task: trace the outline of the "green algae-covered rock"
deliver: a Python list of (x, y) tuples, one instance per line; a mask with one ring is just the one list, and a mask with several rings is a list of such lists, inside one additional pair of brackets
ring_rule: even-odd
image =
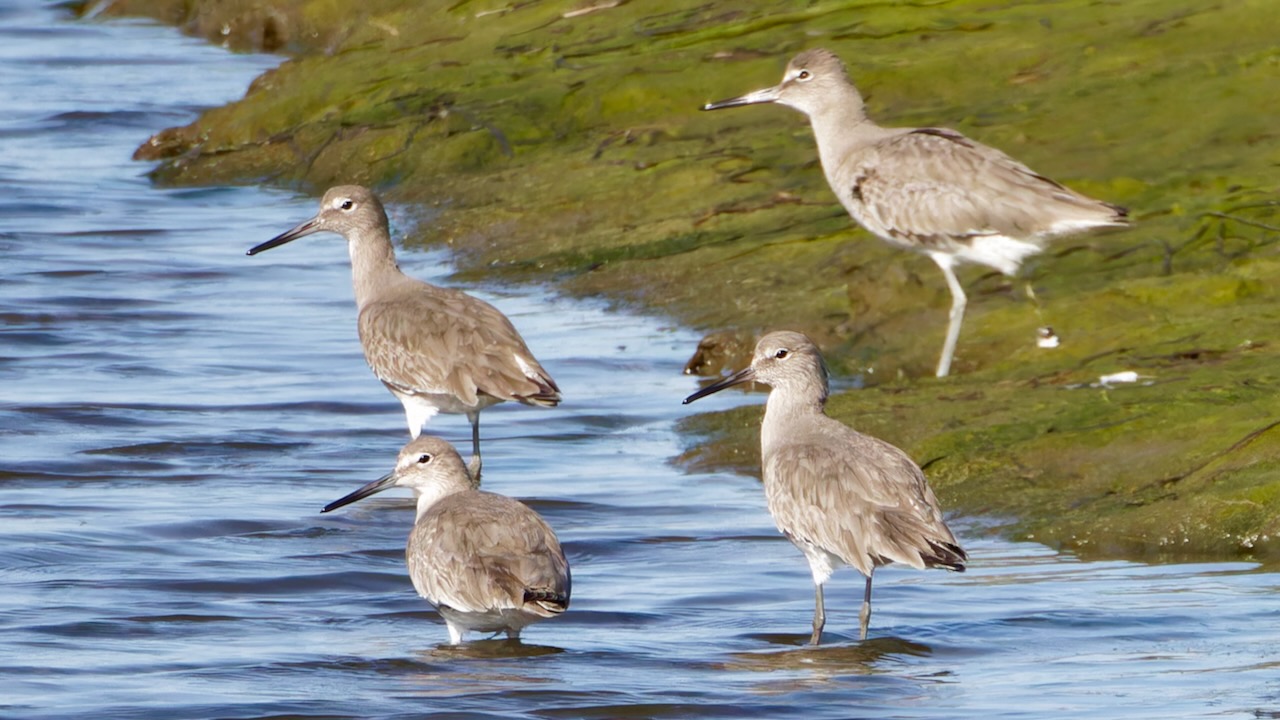
[[(143, 144), (138, 157), (159, 161), (153, 177), (165, 185), (271, 181), (316, 192), (338, 182), (368, 183), (394, 200), (439, 206), (439, 216), (414, 241), (449, 243), (465, 279), (553, 280), (569, 291), (643, 307), (728, 338), (737, 355), (761, 329), (800, 328), (817, 338), (838, 373), (858, 376), (866, 387), (833, 397), (830, 412), (857, 427), (900, 444), (923, 463), (949, 508), (996, 518), (1021, 535), (1087, 552), (1158, 557), (1277, 555), (1280, 514), (1280, 343), (1280, 196), (1280, 135), (1274, 118), (1280, 86), (1280, 16), (1267, 0), (1008, 3), (976, 0), (934, 3), (616, 2), (533, 3), (403, 0), (336, 3), (329, 0), (116, 0), (107, 12), (151, 15), (218, 42), (290, 52), (295, 58), (256, 81), (244, 98)], [(701, 103), (775, 83), (789, 55), (819, 44), (840, 53), (879, 123), (952, 126), (1087, 194), (1130, 207), (1137, 226), (1128, 231), (1058, 240), (1014, 280), (974, 267), (960, 271), (971, 298), (951, 378), (930, 378), (946, 322), (947, 290), (929, 260), (891, 249), (854, 226), (826, 188), (804, 116), (776, 106), (699, 113)], [(692, 417), (690, 461), (754, 468), (758, 410)], [(1036, 330), (1048, 324), (1063, 340), (1055, 350), (1036, 347)]]

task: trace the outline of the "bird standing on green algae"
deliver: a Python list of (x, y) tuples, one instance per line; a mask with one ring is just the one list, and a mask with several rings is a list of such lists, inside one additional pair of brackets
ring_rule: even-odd
[(867, 578), (860, 617), (860, 638), (866, 639), (871, 611), (872, 574), (876, 568), (895, 561), (919, 569), (939, 567), (963, 572), (967, 556), (944, 521), (937, 500), (919, 466), (896, 446), (857, 432), (825, 414), (828, 386), (827, 369), (817, 348), (807, 336), (794, 332), (773, 332), (760, 339), (748, 367), (685, 398), (685, 404), (735, 385), (755, 381), (771, 387), (761, 428), (763, 482), (768, 508), (779, 530), (806, 555), (815, 585), (815, 608), (810, 643), (818, 646), (825, 621), (823, 586), (837, 567), (850, 564)]
[(838, 57), (825, 49), (803, 51), (790, 61), (780, 84), (731, 99), (705, 104), (704, 111), (760, 103), (777, 103), (798, 109), (810, 119), (824, 173), (833, 192), (856, 222), (891, 245), (925, 254), (941, 268), (953, 299), (945, 341), (935, 375), (942, 377), (949, 373), (967, 301), (953, 268), (964, 261), (988, 266), (1010, 276), (1026, 258), (1041, 251), (1043, 242), (1052, 237), (1090, 229), (1128, 225), (1126, 209), (1090, 198), (1036, 173), (1007, 155), (946, 128), (882, 128), (866, 116), (863, 100)]
[(477, 489), (478, 481), (470, 475), (456, 451), (447, 441), (425, 435), (409, 442), (401, 451), (394, 471), (325, 506), (326, 513), (392, 487), (412, 488), (417, 500), (417, 517), (407, 543), (406, 559), (414, 589), (436, 607), (446, 622), (452, 644), (463, 642), (470, 631), (505, 634), (515, 640), (526, 625), (561, 614), (569, 607), (571, 588), (570, 568), (555, 533), (536, 512), (515, 499)]
[(538, 362), (508, 318), (489, 303), (455, 289), (438, 287), (404, 275), (397, 264), (386, 214), (376, 194), (361, 186), (338, 186), (324, 193), (319, 214), (286, 232), (247, 251), (250, 256), (317, 232), (334, 232), (346, 238), (351, 259), (360, 339), (367, 361), (374, 373), (403, 405), (411, 437), (417, 438), (425, 422), (439, 412), (466, 414), (472, 427), (471, 473), (479, 478), (481, 467), (479, 440), (479, 414), (482, 409), (507, 400), (544, 407), (554, 407), (562, 400), (557, 384)]

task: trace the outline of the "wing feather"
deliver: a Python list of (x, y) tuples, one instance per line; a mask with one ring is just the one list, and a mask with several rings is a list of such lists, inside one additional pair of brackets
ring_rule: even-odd
[(418, 593), (437, 606), (444, 605), (461, 611), (480, 612), (522, 608), (546, 617), (566, 610), (571, 592), (571, 577), (568, 564), (555, 533), (537, 513), (515, 499), (480, 491), (456, 494), (439, 501), (416, 523), (410, 538), (407, 560), (411, 577)]
[[(944, 521), (936, 498), (918, 466), (894, 446), (852, 431), (838, 442), (787, 443), (764, 458), (764, 484), (768, 505), (780, 531), (794, 540), (810, 543), (831, 552), (864, 574), (887, 562), (899, 562), (918, 568), (943, 566), (963, 570), (964, 553)], [(846, 444), (854, 443), (853, 452)]]
[(852, 155), (847, 172), (853, 179), (846, 205), (869, 229), (887, 239), (909, 240), (924, 247), (984, 235), (1000, 235), (1028, 240), (1053, 233), (1064, 223), (1077, 223), (1076, 230), (1091, 224), (1099, 226), (1124, 224), (1122, 209), (1087, 197), (1037, 173), (1000, 151), (973, 141), (954, 131), (932, 127), (893, 134)]
[(555, 382), (534, 357), (508, 318), (489, 303), (456, 290), (438, 287), (426, 294), (416, 282), (404, 292), (381, 298), (360, 309), (358, 326), (367, 361), (381, 381), (406, 393), (448, 393), (470, 406), (477, 405), (480, 395), (553, 407), (561, 399)]

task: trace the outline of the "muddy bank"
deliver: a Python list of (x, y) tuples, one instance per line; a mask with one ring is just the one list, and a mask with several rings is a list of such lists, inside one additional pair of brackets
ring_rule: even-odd
[[(441, 219), (408, 242), (448, 244), (467, 280), (557, 283), (567, 291), (642, 307), (707, 331), (797, 328), (815, 335), (838, 373), (862, 377), (868, 387), (835, 397), (832, 414), (904, 447), (927, 467), (943, 502), (960, 512), (1008, 519), (1000, 529), (1084, 552), (1150, 557), (1275, 555), (1280, 527), (1280, 346), (1280, 216), (1277, 193), (1280, 139), (1271, 110), (1280, 80), (1280, 19), (1266, 1), (1141, 0), (1121, 4), (956, 2), (792, 7), (764, 2), (653, 2), (517, 3), (373, 1), (351, 8), (313, 0), (292, 2), (121, 0), (97, 11), (152, 16), (227, 45), (288, 52), (295, 58), (255, 82), (242, 101), (207, 112), (191, 126), (166, 130), (139, 147), (139, 159), (159, 161), (153, 176), (162, 185), (265, 182), (318, 192), (341, 181), (371, 184), (392, 200), (437, 208)], [(1060, 240), (1013, 280), (971, 267), (960, 273), (971, 299), (951, 378), (932, 379), (950, 298), (930, 261), (892, 249), (853, 226), (825, 186), (804, 117), (782, 108), (756, 107), (700, 114), (700, 104), (776, 82), (788, 55), (819, 44), (841, 53), (879, 122), (955, 127), (1088, 194), (1130, 207), (1138, 224), (1132, 231)], [(754, 468), (757, 410), (692, 416), (689, 462)], [(1064, 340), (1054, 351), (1035, 347), (1035, 330), (1050, 324)], [(1098, 377), (1122, 371), (1137, 372), (1138, 382), (1101, 387)]]

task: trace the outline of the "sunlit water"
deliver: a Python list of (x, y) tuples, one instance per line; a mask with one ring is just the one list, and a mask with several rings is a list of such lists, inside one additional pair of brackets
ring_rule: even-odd
[[(68, 22), (51, 9), (0, 6), (0, 385), (0, 716), (15, 718), (507, 717), (1120, 718), (1280, 717), (1280, 578), (1246, 564), (1148, 566), (1125, 562), (1083, 563), (1033, 544), (989, 540), (973, 523), (957, 522), (973, 559), (967, 574), (886, 569), (879, 574), (870, 642), (854, 640), (862, 580), (847, 570), (828, 587), (828, 645), (805, 649), (813, 596), (800, 554), (774, 532), (755, 481), (730, 475), (685, 475), (668, 464), (681, 447), (672, 425), (693, 382), (678, 372), (696, 338), (687, 332), (527, 288), (473, 287), (510, 314), (564, 390), (566, 403), (554, 411), (502, 405), (485, 412), (486, 486), (528, 500), (559, 532), (574, 568), (574, 602), (566, 616), (528, 629), (523, 647), (490, 640), (450, 649), (443, 625), (407, 581), (401, 549), (413, 515), (409, 502), (390, 493), (321, 517), (319, 507), (388, 470), (406, 434), (399, 406), (368, 372), (357, 344), (345, 248), (336, 236), (317, 236), (252, 259), (243, 250), (311, 215), (315, 200), (255, 189), (155, 190), (128, 155), (156, 129), (186, 122), (198, 108), (234, 99), (274, 58), (230, 55), (151, 24)], [(400, 255), (408, 273), (448, 282), (442, 255), (408, 251)], [(427, 428), (465, 446), (465, 418), (441, 415)], [(732, 395), (709, 401), (705, 409), (756, 400)]]

